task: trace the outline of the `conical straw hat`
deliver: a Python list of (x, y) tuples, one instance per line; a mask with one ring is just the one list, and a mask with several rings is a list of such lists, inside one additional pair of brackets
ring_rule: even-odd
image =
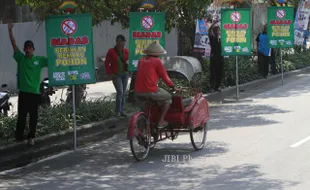
[(148, 55), (158, 56), (163, 55), (167, 53), (165, 49), (158, 43), (155, 41), (147, 47), (143, 52), (144, 53)]

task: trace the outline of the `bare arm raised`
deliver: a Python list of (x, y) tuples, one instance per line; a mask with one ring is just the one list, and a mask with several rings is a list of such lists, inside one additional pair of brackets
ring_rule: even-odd
[(9, 34), (11, 42), (14, 52), (14, 53), (18, 51), (18, 47), (17, 47), (15, 39), (13, 35), (12, 30), (14, 26), (12, 23), (13, 22), (8, 22), (8, 26)]

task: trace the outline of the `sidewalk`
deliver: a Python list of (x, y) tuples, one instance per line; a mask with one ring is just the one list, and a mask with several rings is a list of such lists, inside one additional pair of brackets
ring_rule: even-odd
[[(113, 81), (107, 81), (105, 82), (101, 82), (87, 85), (87, 100), (91, 99), (102, 98), (107, 96), (111, 96), (112, 94), (116, 93), (114, 86), (112, 82)], [(67, 88), (59, 88), (53, 96), (50, 96), (52, 104), (53, 105), (61, 103), (61, 99), (65, 101), (66, 99)], [(13, 96), (10, 98), (10, 102), (12, 103), (11, 111), (10, 109), (9, 115), (16, 114), (17, 112), (17, 106), (18, 98), (17, 96)], [(131, 80), (129, 78), (128, 85), (128, 90), (129, 88), (130, 82)]]

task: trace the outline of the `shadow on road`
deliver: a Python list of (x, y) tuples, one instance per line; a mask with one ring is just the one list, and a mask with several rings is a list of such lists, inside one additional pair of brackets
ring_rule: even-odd
[[(268, 179), (259, 171), (260, 167), (256, 165), (237, 165), (232, 167), (224, 168), (218, 165), (211, 165), (209, 162), (228, 151), (227, 145), (223, 142), (208, 142), (205, 149), (201, 151), (194, 151), (190, 143), (161, 143), (151, 152), (147, 160), (138, 163), (134, 161), (129, 149), (128, 141), (123, 141), (117, 142), (115, 138), (113, 141), (109, 140), (93, 146), (52, 160), (37, 164), (14, 173), (1, 177), (2, 185), (10, 187), (11, 190), (24, 189), (73, 189), (77, 190), (94, 189), (107, 189), (111, 190), (118, 189), (128, 189), (132, 190), (149, 189), (204, 189), (239, 189), (284, 189), (297, 183), (277, 180)], [(190, 155), (192, 160), (184, 160), (180, 159), (181, 162), (173, 163), (163, 162), (165, 155)], [(188, 138), (185, 136), (180, 136), (180, 138)], [(208, 163), (208, 168), (204, 165)], [(124, 138), (119, 136), (116, 138)]]
[(254, 104), (231, 104), (229, 105), (223, 105), (212, 107), (211, 112), (211, 120), (209, 126), (211, 130), (218, 130), (236, 127), (245, 127), (266, 126), (278, 123), (277, 121), (265, 119), (263, 115), (267, 115), (283, 113), (287, 113), (290, 111), (287, 111), (272, 107), (273, 106)]
[(305, 93), (310, 93), (309, 77), (310, 75), (308, 74), (306, 75), (301, 75), (295, 80), (287, 84), (286, 84), (284, 80), (284, 86), (281, 85), (281, 82), (279, 82), (279, 86), (275, 87), (274, 89), (255, 96), (255, 98), (263, 99), (268, 98), (276, 98), (291, 97), (298, 96)]

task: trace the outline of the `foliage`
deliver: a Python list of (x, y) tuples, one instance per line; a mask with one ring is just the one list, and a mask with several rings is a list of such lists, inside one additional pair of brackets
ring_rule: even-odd
[[(283, 52), (283, 63), (284, 61), (283, 67), (284, 71), (289, 71), (299, 69), (306, 67), (310, 65), (309, 61), (310, 59), (310, 51), (308, 48), (306, 51), (302, 51), (293, 53), (293, 54), (290, 52)], [(280, 56), (277, 57), (277, 62), (280, 62)], [(280, 65), (278, 65), (278, 71), (280, 71)]]
[[(148, 12), (165, 12), (166, 20), (165, 28), (168, 33), (174, 28), (177, 28), (183, 34), (184, 38), (188, 39), (188, 44), (184, 46), (184, 52), (180, 50), (180, 54), (189, 54), (194, 44), (195, 24), (196, 19), (200, 19), (206, 16), (207, 7), (213, 0), (156, 0), (156, 6)], [(129, 28), (129, 13), (139, 11), (142, 0), (92, 0), (91, 1), (85, 0), (74, 0), (78, 6), (74, 13), (92, 13), (93, 17), (93, 25), (99, 25), (104, 21), (110, 21), (111, 24), (120, 23), (123, 29)], [(58, 0), (17, 0), (18, 5), (27, 5), (38, 15), (40, 24), (45, 20), (46, 16), (51, 15), (58, 15), (63, 13), (58, 11), (57, 8), (63, 2)]]
[[(241, 84), (249, 82), (255, 80), (260, 79), (261, 77), (258, 72), (258, 66), (257, 61), (252, 58), (254, 57), (238, 57), (238, 70), (239, 74), (238, 78), (239, 80), (239, 84)], [(231, 57), (226, 59), (225, 58), (224, 73), (224, 77), (222, 82), (222, 86), (224, 87), (235, 86), (236, 84), (236, 68), (235, 57)]]
[[(149, 11), (166, 12), (166, 30), (170, 32), (172, 28), (176, 27), (182, 30), (186, 31), (195, 29), (195, 21), (197, 18), (201, 18), (205, 16), (207, 7), (211, 2), (211, 0), (175, 0), (171, 1), (157, 1), (156, 7)], [(137, 0), (91, 0), (92, 1), (84, 0), (74, 0), (78, 5), (76, 13), (93, 13), (93, 25), (97, 25), (106, 20), (110, 20), (112, 25), (115, 22), (119, 22), (125, 28), (129, 28), (129, 12), (137, 12), (139, 7), (140, 7), (141, 1)], [(16, 0), (17, 4), (22, 5), (27, 5), (34, 11), (39, 15), (39, 19), (43, 22), (47, 15), (52, 15), (63, 14), (57, 11), (58, 6), (62, 3), (62, 1), (56, 0)]]
[[(77, 7), (74, 13), (92, 13), (93, 17), (93, 25), (97, 25), (101, 23), (101, 22), (105, 20), (109, 20), (114, 21), (116, 16), (122, 19), (127, 15), (125, 10), (130, 4), (134, 4), (135, 0), (128, 0), (124, 1), (118, 0), (119, 1), (99, 0), (94, 0), (90, 1), (86, 0), (76, 0)], [(32, 11), (34, 11), (38, 16), (40, 21), (45, 21), (46, 16), (64, 14), (57, 9), (62, 3), (64, 1), (54, 0), (16, 0), (16, 3), (21, 6), (28, 5)]]
[[(69, 129), (73, 127), (72, 106), (67, 104), (60, 104), (53, 107), (44, 108), (40, 108), (39, 112), (39, 116), (37, 132), (37, 137)], [(77, 107), (76, 114), (77, 122), (77, 126), (79, 126), (95, 122), (101, 121), (112, 117), (114, 113), (115, 102), (105, 99), (95, 99), (87, 102), (83, 102)], [(15, 114), (14, 116), (10, 117), (4, 117), (0, 118), (0, 141), (6, 141), (14, 137), (14, 132), (16, 125), (17, 118)], [(131, 112), (136, 108), (128, 106), (125, 110)]]

